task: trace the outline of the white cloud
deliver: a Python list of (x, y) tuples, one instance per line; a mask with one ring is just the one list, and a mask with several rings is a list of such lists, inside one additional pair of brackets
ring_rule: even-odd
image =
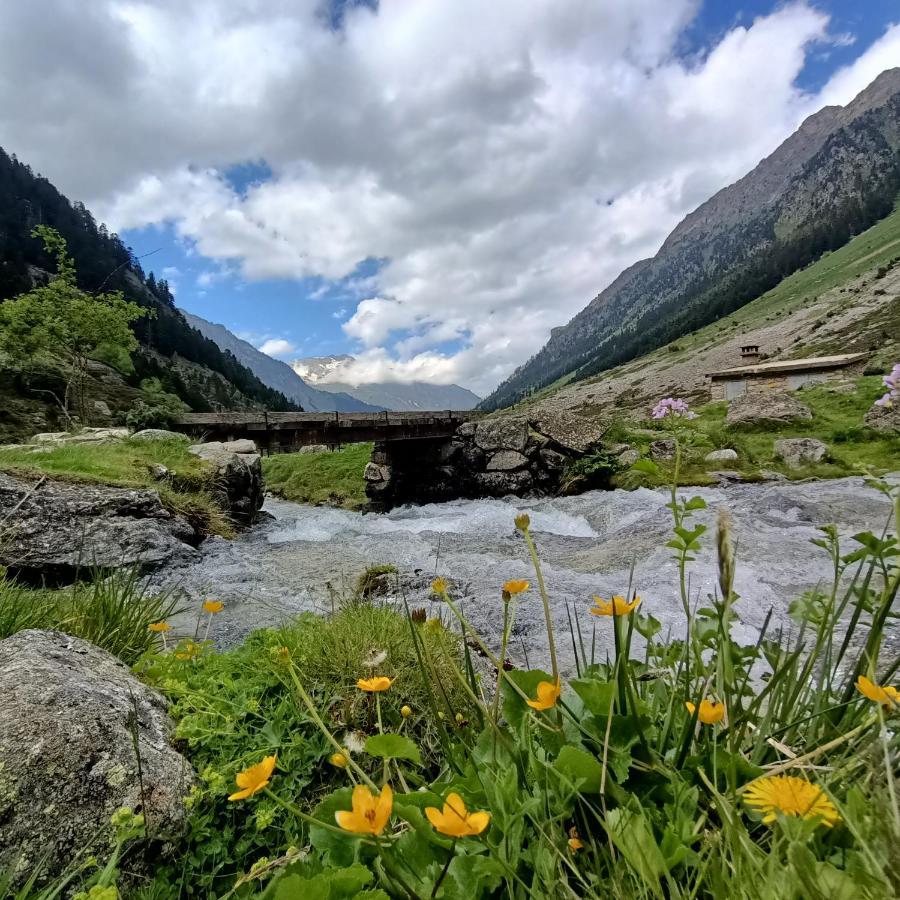
[(291, 355), (296, 352), (296, 346), (288, 340), (279, 338), (271, 338), (264, 341), (258, 348), (260, 352), (273, 357), (286, 357)]
[[(364, 7), (350, 8), (341, 34), (328, 30), (319, 14), (320, 0), (99, 0), (76, 8), (64, 0), (11, 5), (0, 34), (0, 132), (4, 143), (74, 197), (84, 198), (117, 229), (170, 221), (188, 248), (216, 262), (196, 282), (209, 291), (221, 271), (247, 279), (321, 277), (320, 297), (333, 285), (353, 311), (342, 328), (361, 348), (355, 372), (461, 382), (483, 394), (533, 352), (628, 264), (655, 251), (669, 230), (696, 204), (752, 167), (824, 101), (844, 103), (900, 56), (899, 25), (813, 97), (794, 86), (807, 56), (848, 38), (828, 35), (828, 17), (808, 2), (791, 2), (752, 22), (746, 17), (692, 57), (678, 56), (679, 38), (699, 7), (699, 0), (632, 0), (529, 2), (518, 0), (381, 0), (377, 14)], [(261, 161), (270, 167), (273, 177), (237, 193), (224, 175), (232, 165)], [(352, 275), (366, 258), (386, 261), (375, 275)]]

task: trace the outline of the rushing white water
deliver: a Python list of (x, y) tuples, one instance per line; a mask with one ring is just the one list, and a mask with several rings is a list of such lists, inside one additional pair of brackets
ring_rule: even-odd
[[(393, 601), (428, 607), (433, 616), (442, 606), (431, 598), (428, 586), (435, 573), (448, 577), (469, 619), (494, 643), (502, 622), (501, 584), (511, 578), (535, 579), (522, 539), (512, 524), (517, 511), (528, 510), (540, 552), (562, 654), (569, 667), (573, 658), (569, 621), (577, 622), (588, 644), (595, 625), (601, 654), (609, 644), (609, 620), (593, 618), (588, 612), (592, 596), (628, 592), (630, 583), (642, 598), (642, 609), (662, 621), (664, 629), (680, 634), (684, 626), (675, 565), (664, 542), (670, 537), (671, 521), (665, 492), (642, 489), (634, 491), (593, 492), (570, 498), (461, 501), (397, 509), (387, 514), (362, 514), (331, 508), (303, 506), (273, 499), (265, 507), (275, 518), (231, 542), (213, 538), (202, 547), (202, 560), (183, 570), (165, 572), (165, 581), (178, 584), (191, 599), (214, 595), (226, 602), (226, 611), (216, 618), (214, 635), (220, 643), (234, 643), (256, 627), (281, 623), (302, 611), (329, 612), (368, 564), (390, 563), (402, 574)], [(729, 510), (738, 557), (737, 587), (742, 622), (734, 636), (753, 641), (770, 607), (782, 621), (789, 601), (814, 585), (830, 583), (830, 560), (824, 551), (810, 544), (820, 524), (835, 523), (845, 539), (862, 530), (881, 530), (891, 511), (885, 498), (855, 478), (824, 482), (759, 484), (690, 490), (704, 498), (710, 507), (695, 518), (711, 527), (690, 573), (691, 600), (703, 602), (716, 588), (716, 565), (712, 545), (717, 510)], [(519, 602), (514, 656), (544, 663), (547, 649), (541, 602), (534, 588)], [(193, 626), (193, 613), (183, 618), (182, 627)]]

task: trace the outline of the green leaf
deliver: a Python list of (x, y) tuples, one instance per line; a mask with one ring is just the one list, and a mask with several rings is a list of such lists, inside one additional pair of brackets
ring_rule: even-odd
[[(504, 714), (510, 725), (516, 728), (530, 711), (524, 699), (504, 679), (503, 688), (504, 700), (503, 704)], [(542, 681), (552, 682), (554, 678), (548, 673), (541, 670), (514, 670), (507, 673), (510, 680), (528, 697), (533, 699), (536, 695), (537, 685)]]
[(412, 740), (402, 735), (387, 733), (369, 737), (365, 744), (365, 752), (373, 756), (388, 759), (403, 759), (408, 760), (418, 765), (422, 765), (421, 755), (417, 746)]
[(570, 781), (583, 793), (596, 793), (600, 788), (603, 770), (600, 761), (593, 755), (582, 749), (567, 745), (562, 748), (554, 764), (555, 768)]
[(684, 509), (688, 511), (707, 509), (707, 502), (700, 496), (695, 496), (684, 502)]
[(631, 470), (637, 472), (653, 475), (659, 475), (661, 471), (659, 466), (651, 460), (647, 459), (640, 459), (631, 466)]
[(597, 717), (605, 717), (609, 715), (616, 692), (616, 685), (612, 682), (604, 682), (594, 678), (570, 680), (569, 684), (582, 700), (586, 708)]

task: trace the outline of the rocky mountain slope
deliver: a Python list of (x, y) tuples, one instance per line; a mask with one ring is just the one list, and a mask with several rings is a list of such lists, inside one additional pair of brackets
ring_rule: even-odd
[(214, 343), (223, 351), (232, 354), (240, 363), (248, 368), (265, 384), (277, 391), (309, 412), (328, 411), (379, 411), (385, 409), (384, 405), (370, 404), (338, 389), (334, 391), (319, 390), (310, 386), (290, 366), (259, 351), (249, 343), (239, 338), (222, 325), (209, 322), (201, 317), (182, 310), (183, 315), (189, 324)]
[(626, 270), (567, 325), (554, 330), (549, 342), (482, 403), (488, 410), (509, 405), (569, 375), (579, 380), (637, 357), (743, 306), (828, 250), (835, 249), (888, 214), (900, 189), (900, 67), (884, 72), (846, 107), (826, 107), (807, 119), (797, 131), (744, 178), (722, 190), (692, 213), (672, 232), (654, 258), (640, 261)]
[(900, 206), (893, 213), (834, 252), (826, 253), (818, 261), (786, 278), (775, 287), (737, 311), (638, 358), (584, 379), (565, 381), (535, 394), (521, 404), (533, 416), (543, 411), (568, 411), (582, 415), (631, 412), (636, 419), (646, 417), (658, 398), (666, 396), (683, 396), (696, 403), (710, 400), (707, 373), (741, 364), (740, 347), (746, 344), (758, 345), (765, 361), (858, 352), (869, 353), (868, 372), (884, 375), (900, 357)]
[[(456, 384), (441, 385), (424, 382), (398, 383), (383, 382), (354, 385), (340, 380), (340, 370), (354, 360), (349, 354), (323, 357), (313, 357), (295, 360), (292, 364), (294, 372), (324, 392), (344, 392), (360, 400), (390, 410), (400, 411), (431, 410), (467, 410), (475, 407), (480, 399), (476, 394)], [(326, 377), (337, 380), (325, 381)]]

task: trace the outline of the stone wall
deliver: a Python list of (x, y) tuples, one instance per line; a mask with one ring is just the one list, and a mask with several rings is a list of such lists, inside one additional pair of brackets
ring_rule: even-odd
[(857, 377), (863, 373), (865, 366), (865, 360), (839, 368), (794, 372), (784, 372), (762, 373), (755, 375), (743, 375), (730, 379), (717, 377), (710, 380), (710, 399), (715, 402), (726, 400), (726, 384), (735, 381), (744, 383), (746, 393), (760, 394), (765, 393), (782, 393), (795, 390), (807, 384), (838, 382)]
[(505, 415), (462, 423), (450, 440), (418, 440), (381, 442), (375, 445), (371, 461), (365, 469), (366, 493), (374, 508), (384, 509), (405, 503), (439, 502), (463, 497), (470, 498), (557, 492), (568, 464), (598, 446), (609, 424), (605, 420), (574, 415), (543, 413), (539, 416)]

